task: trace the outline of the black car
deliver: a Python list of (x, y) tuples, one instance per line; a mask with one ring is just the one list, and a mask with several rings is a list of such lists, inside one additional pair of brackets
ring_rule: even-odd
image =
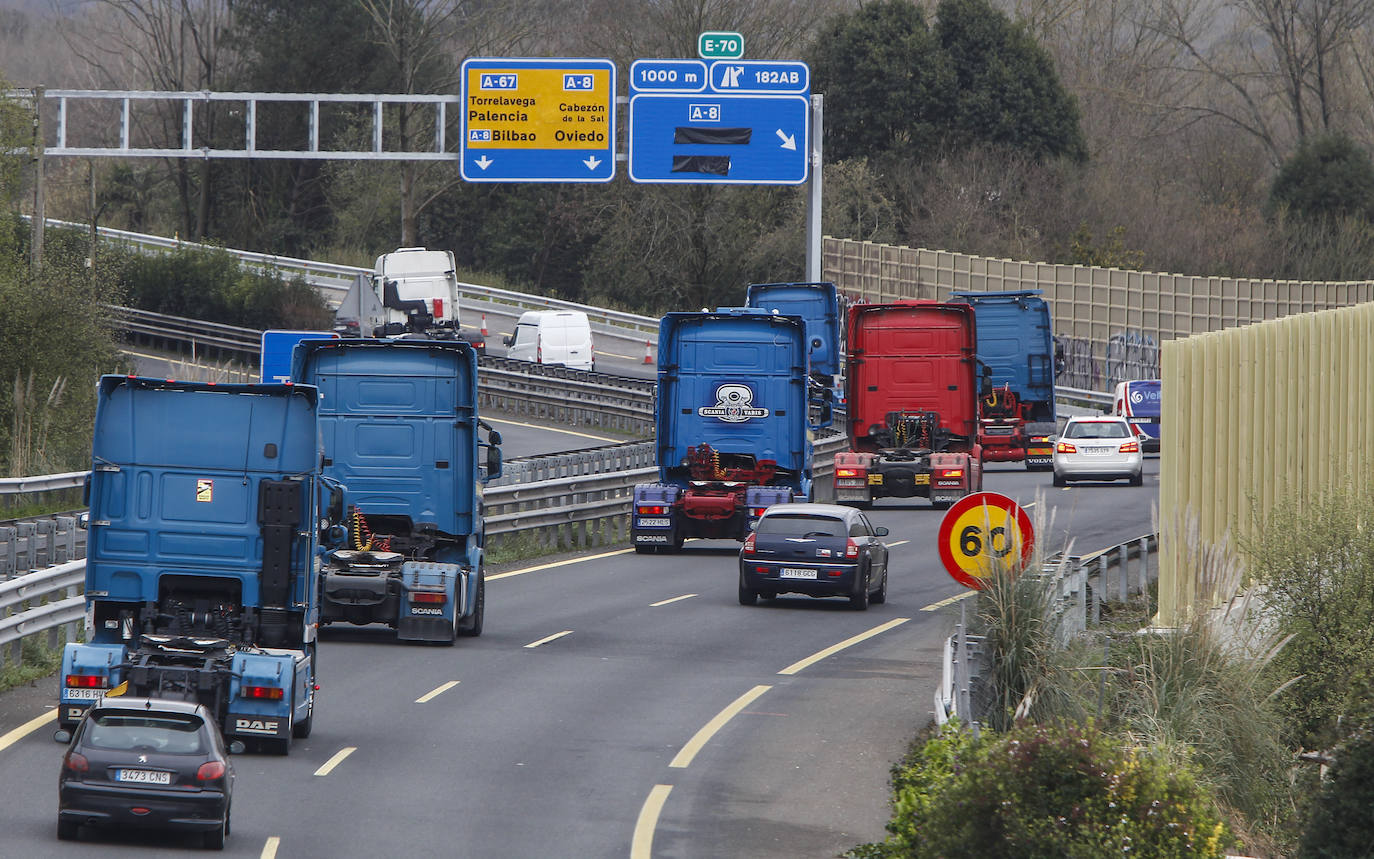
[(201, 704), (176, 700), (108, 697), (88, 711), (73, 732), (57, 731), (56, 740), (70, 743), (63, 757), (59, 785), (58, 839), (78, 839), (82, 825), (100, 827), (166, 829), (202, 832), (205, 846), (221, 850), (229, 833), (234, 771), (227, 755), (244, 750), (237, 740), (227, 749), (212, 714)]
[(885, 603), (887, 590), (888, 547), (879, 539), (889, 533), (885, 527), (874, 527), (860, 511), (840, 505), (800, 503), (769, 506), (747, 538), (740, 553), (739, 603), (752, 606), (760, 596), (768, 599), (785, 592), (806, 594), (814, 597), (847, 596), (853, 609), (866, 610), (870, 602)]

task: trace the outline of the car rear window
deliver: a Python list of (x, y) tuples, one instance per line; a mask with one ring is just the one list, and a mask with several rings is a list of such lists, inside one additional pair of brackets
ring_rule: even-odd
[(766, 535), (787, 536), (839, 537), (848, 535), (848, 528), (843, 520), (829, 517), (798, 515), (774, 515), (762, 517), (756, 529), (758, 533)]
[(1126, 425), (1119, 421), (1085, 421), (1074, 423), (1067, 428), (1066, 437), (1071, 438), (1126, 438), (1130, 434)]
[(88, 723), (83, 742), (92, 747), (110, 750), (126, 750), (145, 749), (174, 754), (203, 754), (208, 750), (203, 732), (204, 722), (197, 716), (174, 714), (136, 714), (113, 712), (93, 714)]

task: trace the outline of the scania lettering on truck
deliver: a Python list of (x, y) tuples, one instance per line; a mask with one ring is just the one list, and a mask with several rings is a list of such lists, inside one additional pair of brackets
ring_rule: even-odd
[(1053, 437), (1057, 430), (1054, 375), (1054, 345), (1050, 309), (1039, 290), (952, 293), (951, 301), (970, 303), (975, 309), (978, 359), (990, 372), (992, 391), (981, 399), (979, 441), (984, 461), (1023, 461), (1027, 470), (1037, 471), (1053, 469)]
[[(658, 481), (634, 487), (631, 538), (638, 552), (678, 551), (687, 537), (744, 540), (751, 526), (770, 505), (810, 499), (812, 490), (812, 432), (830, 424), (829, 401), (819, 387), (810, 384), (805, 322), (799, 317), (749, 308), (721, 308), (714, 312), (669, 313), (660, 321), (656, 423)], [(816, 405), (816, 423), (808, 416), (811, 405)]]
[[(501, 474), (500, 435), (481, 421), (477, 411), (477, 358), (470, 346), (456, 340), (383, 339), (302, 340), (293, 351), (292, 377), (321, 391), (320, 421), (324, 443), (324, 473), (344, 486), (347, 546), (326, 552), (322, 573), (320, 623), (381, 624), (395, 630), (398, 640), (454, 644), (459, 637), (481, 635), (485, 609), (485, 528), (481, 499), (482, 483)], [(480, 430), (487, 429), (487, 442), (480, 441)]]
[(916, 301), (850, 306), (847, 321), (847, 433), (850, 449), (836, 454), (834, 477), (836, 502), (865, 507), (884, 497), (929, 498), (936, 509), (946, 509), (959, 498), (982, 489), (981, 452), (978, 443), (979, 396), (991, 390), (977, 362), (974, 309), (968, 304)]
[(92, 448), (94, 464), (87, 485), (86, 642), (65, 645), (59, 677), (59, 729), (72, 729), (88, 707), (110, 693), (201, 701), (215, 714), (226, 737), (260, 742), (281, 753), (311, 732), (316, 689), (315, 667), (319, 553), (322, 540), (341, 540), (342, 492), (322, 475), (317, 390), (304, 384), (223, 385), (105, 375), (99, 382)]

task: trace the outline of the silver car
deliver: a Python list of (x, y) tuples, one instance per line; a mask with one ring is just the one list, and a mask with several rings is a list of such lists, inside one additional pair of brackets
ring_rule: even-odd
[(1143, 468), (1140, 442), (1129, 424), (1124, 418), (1112, 416), (1079, 416), (1070, 418), (1056, 442), (1053, 455), (1053, 484), (1061, 487), (1073, 480), (1109, 480), (1126, 479), (1135, 487), (1143, 484)]

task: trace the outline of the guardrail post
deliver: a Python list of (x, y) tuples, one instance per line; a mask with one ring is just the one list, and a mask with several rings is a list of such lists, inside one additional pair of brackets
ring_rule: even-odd
[(34, 543), (36, 528), (34, 522), (20, 522), (15, 524), (16, 532), (15, 543), (17, 551), (18, 544), (22, 541), (26, 550), (22, 553), (22, 559), (17, 558), (15, 568), (17, 574), (21, 569), (26, 572), (34, 569), (35, 551)]
[(1138, 575), (1139, 589), (1142, 595), (1148, 593), (1149, 575), (1149, 561), (1150, 553), (1149, 544), (1150, 538), (1147, 536), (1142, 536), (1139, 541)]
[(1121, 582), (1121, 590), (1123, 603), (1127, 599), (1129, 592), (1129, 544), (1123, 544), (1118, 547), (1118, 558), (1119, 574)]
[(17, 574), (17, 530), (11, 526), (0, 527), (0, 540), (4, 545), (3, 555), (0, 555), (0, 559), (3, 559), (3, 568), (0, 568), (0, 578), (7, 579)]
[(57, 517), (57, 541), (54, 548), (54, 563), (61, 564), (76, 559), (76, 519), (72, 517)]
[(35, 522), (35, 531), (34, 550), (31, 557), (32, 566), (37, 570), (54, 564), (56, 536), (56, 521), (52, 519), (40, 519)]
[[(72, 622), (65, 625), (65, 642), (74, 642), (78, 640), (78, 627), (76, 622)], [(67, 599), (81, 594), (83, 589), (81, 586), (72, 586), (65, 590), (64, 595)]]
[[(1106, 586), (1106, 582), (1099, 576), (1098, 586), (1092, 588), (1092, 621), (1094, 626), (1100, 625), (1101, 621), (1101, 608), (1103, 601), (1103, 592)], [(1081, 566), (1081, 561), (1075, 557), (1074, 562), (1076, 566)]]

